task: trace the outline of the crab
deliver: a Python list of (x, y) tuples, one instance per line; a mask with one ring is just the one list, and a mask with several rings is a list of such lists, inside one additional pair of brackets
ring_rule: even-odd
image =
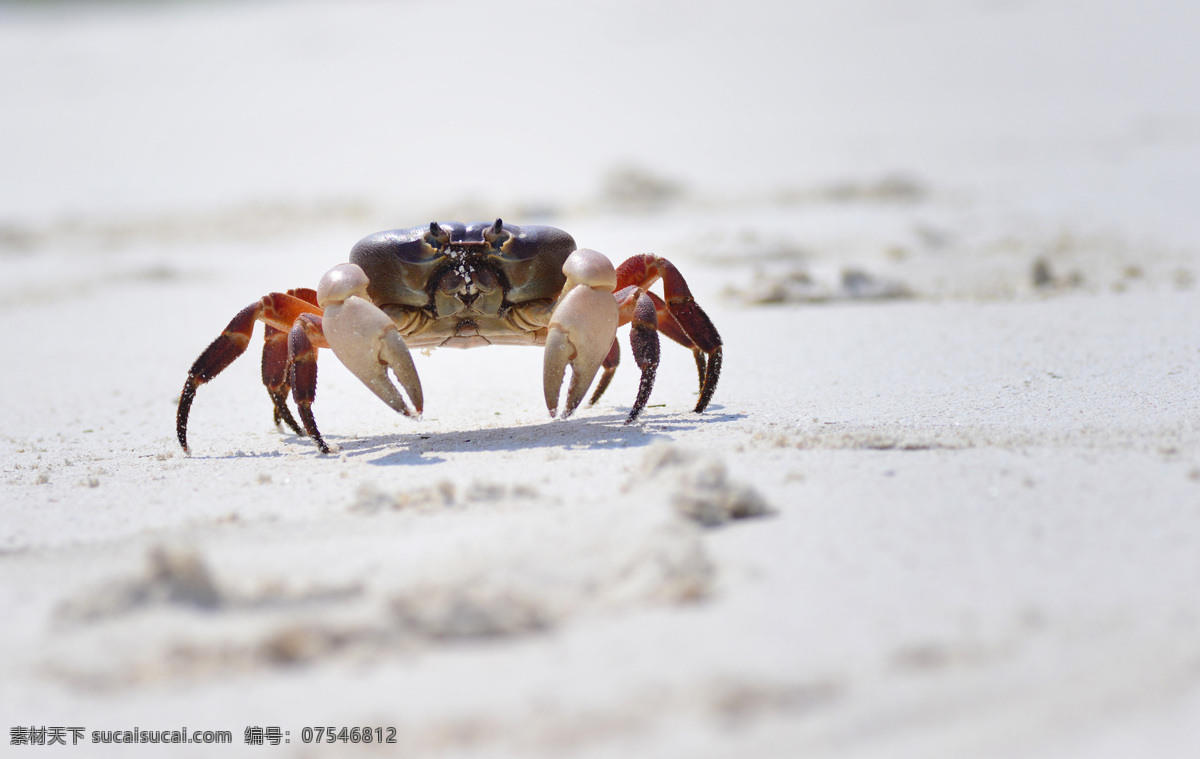
[[(660, 354), (659, 333), (693, 351), (699, 378), (699, 396), (694, 412), (704, 412), (714, 394), (722, 363), (722, 342), (712, 322), (694, 299), (680, 271), (666, 259), (650, 254), (634, 255), (615, 268), (603, 254), (577, 246), (570, 234), (551, 226), (515, 226), (496, 219), (494, 223), (433, 222), (426, 226), (375, 233), (354, 244), (347, 263), (337, 265), (323, 276), (316, 290), (303, 288), (271, 293), (240, 311), (191, 366), (177, 409), (177, 437), (185, 452), (189, 450), (186, 425), (197, 388), (213, 379), (248, 348), (255, 322), (266, 324), (261, 376), (272, 402), (275, 424), (285, 423), (298, 435), (311, 437), (323, 454), (331, 450), (319, 431), (312, 410), (316, 389), (318, 348), (330, 348), (343, 364), (389, 407), (406, 416), (419, 417), (423, 410), (423, 390), (408, 349), (443, 347), (469, 348), (493, 345), (544, 346), (543, 390), (550, 417), (557, 416), (567, 366), (573, 370), (560, 417), (569, 417), (580, 404), (598, 372), (603, 371), (588, 405), (595, 404), (608, 387), (621, 357), (615, 330), (630, 323), (630, 347), (641, 374), (637, 395), (625, 423), (633, 423), (645, 408), (653, 387)], [(290, 390), (304, 428), (297, 423), (285, 401)], [(663, 298), (647, 289), (662, 279)], [(389, 377), (388, 368), (408, 396), (408, 403)]]

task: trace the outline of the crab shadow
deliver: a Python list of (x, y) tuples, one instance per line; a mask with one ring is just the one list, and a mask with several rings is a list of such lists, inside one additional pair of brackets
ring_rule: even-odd
[(368, 463), (380, 466), (437, 464), (446, 460), (441, 454), (495, 451), (512, 451), (542, 448), (589, 449), (604, 449), (646, 446), (657, 440), (670, 439), (670, 433), (683, 432), (740, 418), (745, 414), (724, 414), (716, 407), (718, 413), (694, 414), (667, 414), (640, 419), (636, 424), (626, 426), (623, 414), (575, 417), (565, 420), (548, 420), (541, 423), (512, 426), (433, 432), (418, 431), (337, 441), (341, 454), (349, 458), (361, 457)]

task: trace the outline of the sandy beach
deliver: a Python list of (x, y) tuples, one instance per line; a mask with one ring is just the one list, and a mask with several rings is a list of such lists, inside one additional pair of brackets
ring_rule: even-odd
[[(1195, 756), (1200, 750), (1200, 214), (1200, 11), (1188, 3), (982, 2), (721, 3), (355, 2), (106, 4), (0, 3), (0, 308), (8, 343), (0, 374), (0, 710), (14, 756), (58, 733), (78, 756), (259, 756), (1018, 757), (1038, 759)], [(186, 455), (176, 440), (175, 411), (190, 364), (239, 310), (268, 292), (310, 286), (375, 230), (494, 218), (559, 227), (615, 261), (652, 251), (676, 263), (723, 337), (724, 367), (712, 404), (696, 415), (697, 373), (690, 352), (666, 341), (650, 406), (626, 426), (639, 377), (622, 327), (623, 362), (604, 398), (563, 421), (546, 414), (540, 348), (413, 351), (426, 409), (418, 421), (390, 411), (327, 351), (321, 351), (315, 413), (332, 453), (276, 424), (259, 376), (260, 326), (248, 353), (196, 394)], [(188, 729), (191, 744), (129, 749), (113, 736)]]

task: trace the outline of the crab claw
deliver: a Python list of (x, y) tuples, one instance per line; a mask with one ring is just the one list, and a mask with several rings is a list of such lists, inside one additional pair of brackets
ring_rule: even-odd
[[(322, 325), (325, 339), (341, 362), (373, 392), (393, 409), (408, 416), (419, 415), (424, 407), (422, 389), (410, 354), (394, 322), (367, 298), (368, 277), (356, 264), (340, 264), (323, 275), (317, 290), (317, 302), (323, 309)], [(386, 374), (390, 366), (415, 408), (415, 415)]]
[(551, 416), (556, 415), (561, 387), (568, 364), (572, 370), (563, 417), (568, 417), (579, 404), (612, 346), (619, 320), (619, 310), (613, 291), (616, 285), (616, 272), (610, 260), (594, 250), (580, 249), (573, 252), (564, 263), (563, 271), (567, 278), (562, 297), (551, 316), (545, 347), (543, 380), (546, 403)]

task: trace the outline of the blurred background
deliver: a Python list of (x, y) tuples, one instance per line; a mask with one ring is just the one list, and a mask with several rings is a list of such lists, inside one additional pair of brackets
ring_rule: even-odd
[(1118, 214), (1129, 232), (1197, 240), (1193, 209), (1200, 198), (1200, 88), (1195, 87), (1200, 7), (1186, 0), (1137, 3), (1071, 0), (852, 0), (844, 2), (543, 1), (247, 2), (0, 2), (0, 226), (6, 246), (25, 244), (65, 223), (118, 224), (196, 214), (208, 225), (274, 223), (383, 212), (405, 226), (438, 210), (511, 209), (525, 216), (576, 211), (631, 197), (722, 204), (769, 203), (895, 176), (962, 199), (995, 201), (1018, 212), (1064, 215), (1095, 224)]

